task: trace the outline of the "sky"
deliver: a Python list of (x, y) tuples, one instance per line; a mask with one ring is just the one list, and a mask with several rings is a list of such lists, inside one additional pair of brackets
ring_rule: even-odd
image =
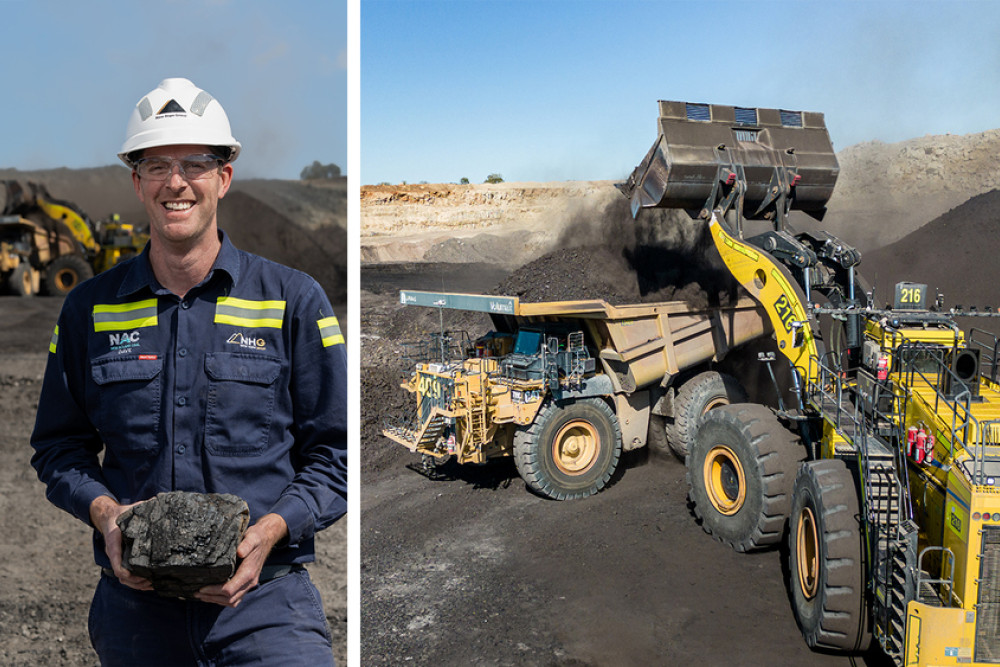
[(117, 164), (128, 118), (137, 101), (168, 77), (185, 77), (210, 93), (223, 105), (243, 152), (234, 166), (238, 177), (297, 179), (303, 168), (315, 161), (337, 164), (347, 173), (347, 0), (313, 2), (306, 0), (163, 0), (155, 2), (0, 0), (0, 43), (4, 44), (1, 167), (28, 170), (62, 167), (79, 168)]
[(625, 179), (656, 139), (657, 99), (824, 112), (835, 150), (871, 140), (893, 143), (930, 134), (970, 134), (1000, 127), (1000, 2), (953, 0), (747, 0), (489, 1), (433, 1), (361, 0), (361, 183), (480, 182), (493, 172), (510, 181)]

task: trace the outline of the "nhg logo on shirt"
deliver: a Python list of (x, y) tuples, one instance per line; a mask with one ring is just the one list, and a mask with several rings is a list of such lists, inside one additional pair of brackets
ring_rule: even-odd
[(117, 334), (113, 333), (109, 334), (109, 343), (111, 351), (116, 351), (120, 354), (127, 352), (131, 349), (139, 346), (140, 333), (138, 330), (132, 332)]
[(262, 338), (255, 338), (246, 336), (242, 333), (238, 332), (231, 335), (227, 341), (228, 344), (233, 344), (238, 345), (242, 348), (251, 349), (261, 351), (266, 350), (266, 341)]

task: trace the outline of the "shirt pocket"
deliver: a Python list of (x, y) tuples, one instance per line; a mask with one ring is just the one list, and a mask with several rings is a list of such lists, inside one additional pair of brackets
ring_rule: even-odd
[(122, 453), (132, 452), (151, 453), (158, 450), (161, 407), (162, 359), (128, 356), (93, 361), (91, 365), (92, 378), (97, 387), (99, 405), (98, 428), (106, 445), (115, 452)]
[(235, 353), (207, 353), (205, 360), (205, 370), (208, 377), (208, 388), (205, 431), (205, 446), (209, 453), (220, 456), (250, 456), (262, 454), (268, 445), (271, 421), (275, 406), (276, 381), (281, 372), (282, 365), (280, 359)]

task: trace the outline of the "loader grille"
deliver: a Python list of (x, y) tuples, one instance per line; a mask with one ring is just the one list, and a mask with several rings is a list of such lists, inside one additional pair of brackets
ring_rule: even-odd
[(1000, 527), (984, 527), (982, 533), (982, 542), (976, 627), (975, 662), (1000, 663)]

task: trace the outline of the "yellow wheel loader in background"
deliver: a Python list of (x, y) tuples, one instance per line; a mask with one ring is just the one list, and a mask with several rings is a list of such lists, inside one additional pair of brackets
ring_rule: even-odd
[(108, 221), (94, 223), (77, 207), (70, 203), (53, 198), (42, 184), (6, 180), (1, 182), (0, 219), (0, 287), (15, 295), (28, 296), (43, 292), (53, 295), (65, 295), (82, 281), (141, 251), (148, 239), (147, 235), (139, 232), (131, 225), (120, 222), (114, 214)]

